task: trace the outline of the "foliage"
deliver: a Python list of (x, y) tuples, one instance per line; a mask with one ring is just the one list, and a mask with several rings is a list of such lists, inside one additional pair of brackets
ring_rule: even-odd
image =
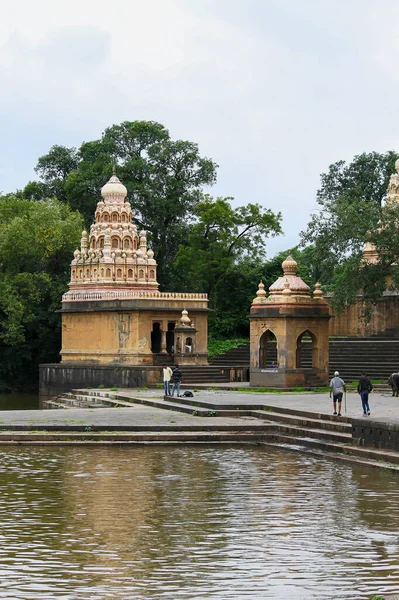
[(36, 202), (9, 196), (0, 197), (0, 345), (2, 356), (0, 367), (0, 386), (4, 388), (37, 387), (37, 371), (39, 362), (57, 361), (60, 345), (60, 319), (56, 312), (60, 305), (60, 299), (69, 279), (69, 266), (72, 252), (79, 240), (82, 226), (82, 219), (77, 213), (73, 213), (68, 207), (54, 200)]
[(214, 199), (207, 195), (197, 205), (194, 210), (196, 219), (185, 242), (179, 248), (176, 264), (177, 268), (186, 275), (186, 290), (207, 292), (209, 296), (209, 306), (213, 311), (210, 315), (209, 325), (212, 336), (220, 338), (232, 335), (248, 335), (248, 312), (262, 273), (262, 259), (265, 255), (265, 248), (267, 237), (281, 232), (280, 221), (282, 216), (255, 204), (248, 204), (243, 207), (233, 208), (229, 202), (230, 198), (220, 198)]
[(104, 131), (101, 139), (83, 143), (79, 150), (54, 145), (47, 155), (40, 157), (36, 169), (42, 181), (29, 183), (24, 190), (25, 197), (57, 196), (62, 202), (67, 202), (72, 209), (77, 209), (83, 214), (87, 227), (92, 223), (101, 188), (111, 175), (113, 166), (117, 166), (117, 174), (128, 190), (128, 197), (132, 204), (135, 220), (139, 227), (147, 230), (151, 241), (154, 246), (159, 267), (159, 281), (173, 291), (178, 284), (178, 275), (174, 276), (173, 265), (178, 246), (186, 239), (192, 211), (200, 199), (203, 185), (212, 185), (216, 179), (216, 164), (211, 160), (201, 156), (197, 145), (191, 142), (171, 139), (168, 130), (157, 122), (135, 121), (111, 126)]
[(216, 304), (215, 290), (220, 278), (239, 261), (249, 256), (254, 260), (261, 258), (264, 254), (266, 240), (269, 235), (276, 235), (281, 232), (280, 222), (281, 214), (276, 215), (269, 209), (263, 209), (259, 204), (251, 204), (233, 209), (229, 202), (230, 198), (220, 198), (214, 199), (206, 194), (193, 210), (197, 219), (196, 223), (192, 226), (186, 242), (180, 245), (177, 258), (177, 266), (185, 269), (190, 287), (205, 291), (211, 295), (213, 308)]
[[(390, 176), (394, 171), (394, 164), (399, 155), (391, 151), (384, 154), (372, 153), (355, 156), (350, 164), (340, 161), (330, 166), (328, 173), (321, 175), (322, 186), (317, 193), (317, 202), (320, 208), (313, 214), (306, 230), (302, 234), (302, 244), (312, 244), (313, 261), (324, 281), (334, 293), (332, 302), (337, 311), (344, 309), (361, 291), (365, 302), (365, 318), (370, 313), (371, 305), (376, 302), (386, 287), (386, 277), (392, 272), (392, 267), (399, 258), (399, 243), (394, 231), (398, 223), (398, 208), (382, 206), (387, 190)], [(365, 265), (363, 259), (363, 250), (366, 240), (372, 243), (383, 252), (379, 255), (383, 257), (377, 265)]]
[(208, 358), (211, 359), (217, 356), (225, 353), (232, 349), (234, 349), (249, 343), (249, 339), (245, 338), (240, 338), (223, 340), (210, 338), (208, 342)]

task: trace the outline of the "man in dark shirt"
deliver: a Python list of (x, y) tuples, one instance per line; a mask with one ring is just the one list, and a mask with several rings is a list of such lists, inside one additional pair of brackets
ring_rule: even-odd
[(370, 408), (368, 399), (369, 395), (373, 388), (370, 379), (363, 373), (360, 378), (358, 383), (357, 390), (361, 397), (363, 412), (363, 416), (370, 416)]
[(175, 367), (172, 373), (172, 384), (173, 382), (172, 389), (172, 397), (174, 396), (175, 390), (177, 391), (177, 395), (179, 398), (180, 394), (180, 389), (182, 373), (178, 365), (175, 365)]

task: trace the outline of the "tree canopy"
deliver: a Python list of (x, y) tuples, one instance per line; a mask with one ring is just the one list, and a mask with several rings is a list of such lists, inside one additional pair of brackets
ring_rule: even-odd
[(24, 386), (36, 387), (39, 362), (57, 361), (60, 348), (60, 318), (55, 312), (60, 306), (60, 299), (66, 288), (69, 277), (69, 267), (73, 251), (80, 239), (82, 224), (81, 216), (56, 200), (40, 201), (23, 200), (9, 195), (0, 199), (0, 345), (2, 356), (0, 367), (0, 388)]
[(54, 196), (71, 207), (80, 211), (87, 227), (92, 223), (101, 188), (111, 176), (113, 167), (117, 167), (117, 174), (127, 188), (135, 219), (139, 227), (148, 231), (150, 240), (154, 247), (159, 265), (159, 280), (162, 287), (175, 288), (173, 265), (178, 247), (187, 235), (192, 212), (199, 201), (204, 187), (212, 185), (216, 180), (216, 164), (210, 159), (201, 156), (197, 144), (187, 141), (171, 139), (169, 132), (164, 126), (155, 122), (139, 121), (127, 122), (118, 125), (114, 125), (106, 129), (100, 139), (83, 143), (79, 149), (53, 146), (47, 154), (39, 158), (36, 169), (41, 181), (30, 182), (23, 191), (23, 197), (35, 199)]
[[(390, 177), (395, 170), (394, 166), (399, 154), (389, 151), (384, 154), (373, 152), (355, 156), (350, 164), (340, 161), (330, 166), (328, 173), (321, 175), (321, 187), (317, 193), (317, 202), (318, 206), (302, 236), (302, 244), (312, 244), (314, 259), (320, 270), (322, 279), (334, 293), (332, 301), (335, 308), (341, 310), (351, 303), (361, 291), (367, 306), (377, 301), (389, 282), (388, 275), (395, 274), (395, 263), (399, 258), (397, 251), (397, 232), (394, 236), (393, 223), (397, 223), (397, 207), (388, 207), (384, 205)], [(375, 245), (380, 254), (380, 260), (377, 265), (365, 264), (363, 260), (363, 249), (366, 241)]]

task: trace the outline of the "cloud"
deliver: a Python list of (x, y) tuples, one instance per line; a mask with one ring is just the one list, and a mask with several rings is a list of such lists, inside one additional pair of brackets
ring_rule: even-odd
[(257, 0), (146, 0), (116, 0), (112, 3), (74, 0), (56, 5), (46, 0), (29, 1), (16, 0), (0, 21), (0, 79), (0, 127), (7, 144), (3, 145), (0, 166), (0, 189), (9, 191), (31, 179), (36, 159), (55, 143), (78, 146), (82, 141), (98, 138), (105, 127), (125, 120), (146, 119), (159, 121), (169, 128), (172, 137), (198, 141), (202, 153), (213, 158), (220, 165), (218, 182), (212, 193), (235, 196), (235, 203), (258, 202), (283, 213), (286, 238), (271, 241), (270, 252), (294, 245), (314, 206), (319, 176), (332, 162), (364, 151), (392, 149), (397, 142), (397, 119), (395, 101), (399, 85), (396, 65), (399, 47), (395, 30), (399, 9), (393, 0), (377, 5), (371, 0), (325, 3), (314, 0), (269, 0), (266, 4)]

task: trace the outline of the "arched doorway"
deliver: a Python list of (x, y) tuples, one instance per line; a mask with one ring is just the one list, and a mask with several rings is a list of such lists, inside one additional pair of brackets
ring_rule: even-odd
[(315, 335), (309, 330), (305, 330), (297, 339), (296, 356), (296, 368), (307, 369), (311, 369), (316, 367), (317, 359), (317, 339)]
[(160, 353), (161, 349), (161, 339), (162, 341), (161, 324), (158, 322), (154, 322), (151, 334), (151, 351), (154, 353)]
[(263, 369), (267, 368), (271, 368), (273, 364), (277, 365), (277, 342), (276, 337), (271, 330), (266, 330), (262, 335), (260, 339), (259, 352), (259, 368)]

